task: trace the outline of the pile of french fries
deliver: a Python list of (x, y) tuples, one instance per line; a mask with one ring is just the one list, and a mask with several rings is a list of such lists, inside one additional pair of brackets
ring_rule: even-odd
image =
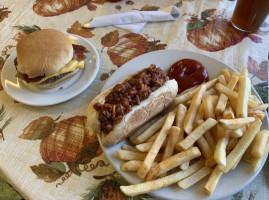
[(248, 77), (248, 72), (245, 67), (239, 75), (237, 72), (230, 72), (226, 69), (216, 78), (178, 96), (174, 101), (175, 107), (169, 112), (147, 124), (142, 130), (128, 137), (132, 145), (123, 144), (122, 149), (116, 151), (119, 158), (127, 162), (121, 165), (121, 171), (132, 172), (136, 172), (139, 177), (145, 180), (145, 182), (134, 185), (120, 187), (121, 191), (126, 195), (133, 196), (154, 191), (177, 183), (180, 188), (186, 189), (208, 176), (207, 181), (203, 188), (206, 193), (211, 195), (215, 189), (222, 175), (230, 170), (234, 170), (242, 158), (250, 163), (254, 172), (260, 168), (269, 150), (269, 130), (260, 130), (262, 120), (266, 115), (265, 110), (269, 104), (262, 104), (256, 96), (251, 94), (251, 83)]

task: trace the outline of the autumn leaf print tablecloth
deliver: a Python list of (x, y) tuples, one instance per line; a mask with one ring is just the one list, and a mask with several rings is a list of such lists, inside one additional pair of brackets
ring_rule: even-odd
[[(104, 0), (33, 0), (15, 1), (1, 0), (0, 8), (0, 74), (6, 60), (15, 51), (15, 47), (18, 40), (28, 34), (39, 29), (52, 28), (81, 36), (92, 42), (99, 52), (101, 63), (100, 69), (95, 80), (86, 91), (71, 100), (57, 105), (42, 107), (27, 106), (16, 101), (9, 97), (0, 83), (0, 177), (0, 199), (72, 199), (129, 199), (118, 190), (120, 185), (128, 184), (115, 170), (105, 156), (98, 142), (96, 135), (90, 134), (86, 125), (86, 109), (89, 103), (100, 91), (106, 79), (122, 65), (135, 57), (148, 52), (164, 49), (179, 49), (188, 50), (205, 54), (220, 60), (238, 71), (247, 66), (252, 83), (264, 102), (268, 102), (268, 65), (269, 43), (269, 18), (259, 30), (253, 33), (243, 33), (233, 28), (230, 20), (236, 1), (225, 0), (221, 1), (211, 0), (204, 1), (196, 0), (169, 0), (165, 1), (151, 0), (125, 0), (115, 3), (108, 2)], [(106, 27), (91, 29), (85, 29), (81, 26), (95, 16), (99, 16), (135, 10), (158, 10), (174, 4), (181, 9), (183, 16), (177, 21), (153, 23), (148, 23), (139, 34), (131, 33), (115, 27)], [(267, 161), (260, 174), (244, 189), (226, 200), (254, 199), (265, 200), (269, 199), (269, 165)], [(136, 197), (138, 199), (151, 198), (148, 194)]]

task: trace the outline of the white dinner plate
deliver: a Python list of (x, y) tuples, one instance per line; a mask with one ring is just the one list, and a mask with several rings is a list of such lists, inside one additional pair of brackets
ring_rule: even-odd
[(5, 91), (14, 99), (20, 102), (28, 105), (39, 106), (43, 106), (52, 105), (64, 102), (73, 98), (82, 92), (92, 83), (96, 76), (98, 72), (100, 64), (100, 61), (98, 53), (95, 47), (87, 40), (83, 38), (76, 35), (68, 34), (78, 45), (83, 45), (90, 52), (85, 54), (86, 56), (85, 63), (85, 67), (81, 70), (72, 78), (68, 81), (52, 89), (40, 89), (34, 86), (30, 86), (29, 84), (26, 84), (21, 80), (15, 76), (17, 72), (14, 64), (14, 60), (17, 56), (16, 52), (12, 53), (5, 63), (3, 67), (1, 77), (2, 85)]
[[(208, 177), (191, 187), (185, 190), (179, 188), (177, 184), (151, 193), (152, 195), (161, 199), (186, 200), (216, 199), (228, 197), (241, 190), (255, 178), (261, 169), (254, 173), (253, 173), (250, 165), (242, 160), (235, 170), (233, 170), (222, 176), (214, 192), (211, 196), (206, 195), (202, 189)], [(227, 68), (232, 71), (230, 67), (219, 61), (210, 57), (198, 53), (179, 50), (162, 50), (144, 54), (133, 59), (119, 68), (107, 81), (103, 89), (103, 91), (115, 85), (128, 75), (156, 63), (156, 67), (161, 67), (166, 72), (172, 64), (181, 59), (186, 58), (194, 59), (202, 63), (207, 69), (210, 79), (217, 77), (223, 69)], [(109, 148), (103, 146), (103, 150), (109, 160), (118, 172), (131, 184), (136, 184), (143, 181), (133, 172), (122, 172), (120, 169), (120, 165), (125, 163), (117, 157), (116, 152), (117, 149), (121, 149), (121, 146), (127, 142), (125, 140), (118, 144)], [(268, 118), (266, 117), (263, 121), (262, 128), (260, 129), (268, 129)], [(256, 91), (252, 88), (252, 93), (257, 95)]]

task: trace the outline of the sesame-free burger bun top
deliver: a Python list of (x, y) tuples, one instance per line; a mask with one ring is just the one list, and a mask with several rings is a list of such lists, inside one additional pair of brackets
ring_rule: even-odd
[(28, 75), (29, 78), (32, 78), (40, 76), (47, 76), (53, 74), (57, 72), (68, 63), (70, 62), (73, 56), (73, 49), (72, 45), (67, 36), (63, 33), (59, 31), (51, 29), (43, 29), (29, 34), (23, 37), (18, 43), (16, 48), (17, 50), (17, 60), (18, 64), (17, 69), (20, 73)]

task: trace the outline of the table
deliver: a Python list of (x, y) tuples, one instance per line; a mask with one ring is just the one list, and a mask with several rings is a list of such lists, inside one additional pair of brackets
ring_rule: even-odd
[[(15, 51), (15, 47), (18, 40), (25, 35), (38, 29), (52, 28), (81, 36), (92, 42), (99, 52), (101, 62), (100, 69), (95, 80), (86, 91), (69, 101), (56, 105), (41, 107), (28, 106), (13, 100), (3, 89), (0, 84), (0, 117), (0, 126), (3, 130), (4, 137), (0, 137), (0, 195), (0, 199), (90, 199), (94, 197), (101, 199), (127, 199), (120, 191), (118, 186), (126, 183), (113, 168), (103, 153), (95, 135), (91, 139), (91, 145), (88, 150), (87, 158), (90, 162), (77, 170), (74, 165), (68, 165), (63, 162), (56, 162), (46, 166), (40, 155), (40, 140), (27, 140), (19, 138), (23, 131), (30, 123), (35, 123), (40, 117), (55, 119), (60, 116), (59, 123), (68, 122), (72, 120), (78, 120), (81, 124), (85, 123), (86, 109), (89, 103), (100, 91), (106, 79), (123, 64), (133, 58), (143, 53), (163, 49), (182, 49), (202, 53), (218, 59), (240, 72), (244, 65), (248, 67), (252, 83), (261, 96), (264, 102), (268, 102), (268, 64), (269, 42), (269, 18), (256, 33), (243, 33), (234, 29), (229, 22), (236, 2), (225, 0), (219, 1), (169, 0), (165, 1), (151, 0), (140, 1), (136, 0), (128, 0), (112, 3), (105, 0), (55, 0), (51, 1), (43, 0), (12, 1), (4, 0), (0, 2), (0, 73), (5, 62), (11, 53)], [(150, 23), (138, 34), (132, 33), (112, 26), (92, 29), (83, 29), (82, 25), (94, 17), (134, 10), (157, 10), (174, 4), (181, 9), (184, 15), (177, 21)], [(267, 161), (262, 170), (252, 183), (243, 190), (226, 200), (257, 199), (269, 199), (269, 165)], [(116, 52), (117, 45), (110, 40), (105, 40), (115, 32), (119, 33), (119, 40), (124, 41), (120, 47), (122, 52)], [(127, 52), (127, 48), (130, 43), (140, 44)], [(116, 53), (114, 57), (109, 56), (108, 51)]]

